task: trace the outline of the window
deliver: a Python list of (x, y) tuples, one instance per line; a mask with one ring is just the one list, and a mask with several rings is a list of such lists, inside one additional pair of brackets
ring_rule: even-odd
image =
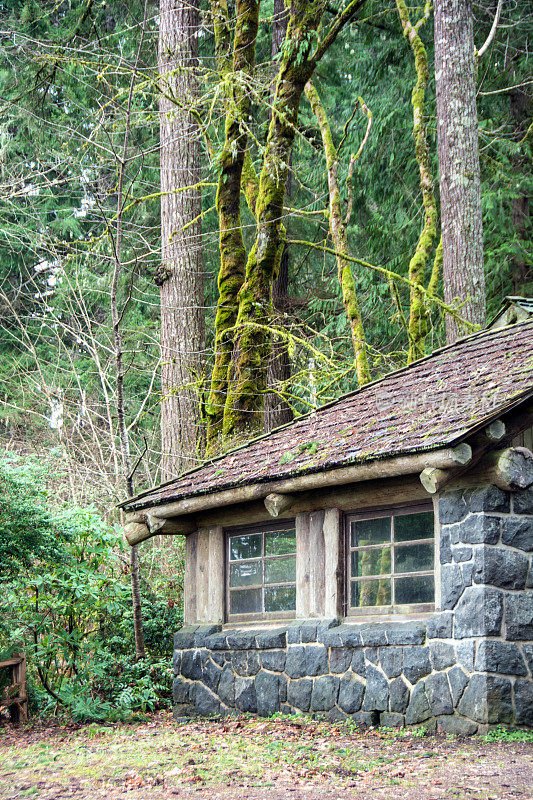
[(267, 526), (257, 529), (227, 534), (227, 608), (229, 618), (288, 617), (294, 616), (296, 605), (296, 536), (293, 522), (284, 525)]
[(415, 610), (430, 610), (434, 601), (434, 512), (427, 507), (411, 507), (387, 512), (352, 515), (348, 517), (348, 613), (368, 613)]

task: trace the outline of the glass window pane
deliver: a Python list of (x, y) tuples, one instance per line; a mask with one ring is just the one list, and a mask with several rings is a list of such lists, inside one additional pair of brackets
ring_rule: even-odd
[(354, 547), (380, 543), (390, 541), (391, 537), (391, 517), (378, 518), (380, 519), (353, 521), (351, 524), (351, 546)]
[(389, 574), (391, 570), (391, 548), (387, 547), (382, 549), (377, 548), (371, 550), (353, 551), (351, 554), (351, 577), (365, 577), (373, 575)]
[(403, 604), (430, 603), (434, 602), (434, 580), (433, 576), (419, 576), (421, 577), (400, 578), (395, 581), (395, 603), (399, 605)]
[(265, 612), (288, 611), (295, 610), (296, 606), (296, 588), (294, 585), (285, 587), (273, 587), (265, 588)]
[(262, 611), (261, 603), (262, 599), (261, 597), (262, 589), (247, 589), (243, 590), (230, 591), (230, 613), (235, 614), (258, 613)]
[(257, 558), (262, 556), (262, 534), (249, 534), (247, 535), (230, 537), (230, 560), (236, 560)]
[(351, 585), (351, 607), (372, 607), (390, 605), (391, 601), (391, 583), (390, 579), (382, 579), (380, 580), (358, 581), (353, 581)]
[(295, 530), (289, 530), (271, 531), (265, 533), (265, 555), (281, 555), (296, 553), (296, 537)]
[(262, 563), (259, 559), (258, 561), (248, 561), (240, 563), (235, 563), (230, 565), (230, 587), (236, 587), (258, 585), (262, 585)]
[(399, 573), (433, 570), (434, 562), (434, 545), (432, 543), (407, 546), (400, 546), (395, 548), (395, 571)]
[(265, 584), (284, 583), (294, 582), (296, 579), (296, 559), (293, 555), (292, 557), (280, 558), (265, 561)]
[(427, 512), (395, 516), (394, 520), (395, 536), (395, 541), (406, 541), (427, 538), (432, 538), (434, 535), (434, 516), (432, 511)]

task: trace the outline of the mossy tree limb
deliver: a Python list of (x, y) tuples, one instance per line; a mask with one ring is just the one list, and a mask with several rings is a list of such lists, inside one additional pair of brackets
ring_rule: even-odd
[[(437, 226), (437, 209), (430, 163), (426, 127), (424, 117), (425, 96), (429, 73), (426, 50), (418, 31), (429, 16), (430, 4), (426, 5), (424, 16), (413, 26), (404, 0), (395, 0), (403, 32), (413, 51), (417, 80), (412, 92), (413, 120), (413, 135), (415, 143), (415, 152), (419, 170), (420, 182), (424, 211), (424, 224), (413, 256), (409, 265), (409, 277), (413, 284), (425, 285), (425, 273), (427, 264), (434, 246)], [(408, 352), (408, 364), (425, 355), (425, 341), (428, 331), (428, 313), (423, 294), (414, 287), (411, 291), (408, 330), (409, 347)]]
[[(350, 264), (344, 256), (349, 255), (349, 249), (346, 222), (349, 218), (349, 214), (343, 215), (342, 203), (338, 179), (338, 171), (339, 163), (338, 152), (334, 144), (330, 126), (326, 111), (314, 86), (309, 82), (306, 86), (306, 95), (317, 120), (322, 138), (327, 167), (329, 198), (329, 221), (331, 235), (335, 249), (339, 284), (341, 289), (343, 301), (350, 328), (358, 383), (361, 387), (370, 380), (370, 374), (364, 329), (358, 302), (355, 283)], [(350, 163), (350, 173), (353, 169), (354, 157)]]
[[(216, 200), (219, 223), (220, 266), (218, 277), (219, 296), (215, 324), (215, 359), (207, 408), (207, 447), (211, 449), (220, 436), (227, 393), (228, 370), (233, 350), (232, 332), (236, 323), (238, 306), (237, 296), (244, 279), (246, 260), (246, 253), (242, 233), (240, 206), (241, 186), (248, 142), (246, 126), (250, 105), (250, 94), (247, 87), (247, 81), (254, 68), (256, 43), (259, 19), (259, 2), (255, 0), (236, 0), (236, 23), (233, 47), (233, 72), (227, 85), (231, 87), (227, 109), (224, 147), (220, 157), (220, 169)], [(224, 67), (223, 54), (216, 56), (220, 67)], [(220, 23), (225, 42), (226, 27)]]

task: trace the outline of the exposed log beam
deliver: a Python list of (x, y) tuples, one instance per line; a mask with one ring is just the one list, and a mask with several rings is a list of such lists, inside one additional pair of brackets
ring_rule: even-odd
[(416, 473), (427, 467), (446, 469), (467, 465), (472, 457), (472, 450), (470, 446), (463, 443), (454, 448), (447, 448), (410, 455), (378, 460), (322, 472), (292, 477), (287, 479), (243, 486), (168, 503), (160, 506), (154, 506), (150, 512), (161, 518), (171, 518), (238, 503), (264, 499), (268, 495), (274, 493), (284, 494), (376, 479), (382, 479)]
[[(179, 520), (162, 519), (151, 514), (144, 513), (143, 515), (137, 513), (132, 515), (137, 521), (128, 521), (123, 530), (126, 539), (130, 547), (157, 535), (185, 535), (194, 532), (197, 526), (194, 519)], [(142, 516), (145, 521), (140, 521)]]
[(533, 454), (525, 447), (511, 447), (500, 451), (493, 452), (487, 455), (482, 463), (484, 479), (505, 490), (512, 491), (528, 488), (533, 485)]
[(437, 468), (427, 467), (420, 474), (420, 481), (428, 493), (433, 494), (437, 493), (441, 487), (447, 483), (450, 479), (452, 474), (450, 471)]
[(289, 509), (293, 503), (295, 499), (293, 495), (282, 494), (278, 493), (271, 493), (265, 497), (264, 504), (269, 514), (273, 517), (277, 517), (285, 511)]

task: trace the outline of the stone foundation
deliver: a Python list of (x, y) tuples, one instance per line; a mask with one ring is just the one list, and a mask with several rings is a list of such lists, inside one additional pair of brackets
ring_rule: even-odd
[(533, 490), (509, 494), (491, 486), (444, 494), (439, 501), (440, 531), (440, 611), (416, 622), (394, 621), (375, 623), (361, 621), (341, 624), (338, 620), (299, 620), (274, 629), (263, 627), (230, 630), (215, 626), (188, 627), (174, 635), (174, 697), (176, 714), (226, 714), (238, 711), (268, 716), (276, 712), (322, 714), (333, 720), (349, 717), (360, 724), (391, 726), (438, 724), (446, 733), (471, 734), (494, 723), (533, 727)]

